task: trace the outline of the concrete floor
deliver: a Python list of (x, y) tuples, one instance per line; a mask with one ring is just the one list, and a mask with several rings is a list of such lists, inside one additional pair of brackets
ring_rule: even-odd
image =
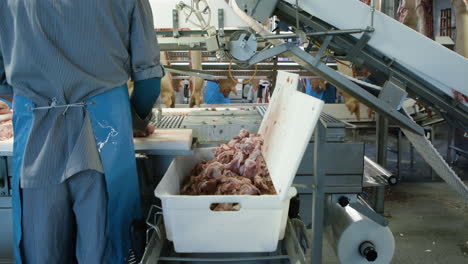
[(468, 263), (468, 204), (464, 202), (443, 183), (405, 183), (399, 186), (395, 186), (387, 199), (385, 212), (390, 218), (390, 227), (394, 235), (396, 244), (396, 253), (393, 263), (438, 263), (443, 264), (447, 263), (458, 264)]
[[(392, 263), (397, 264), (468, 264), (468, 204), (463, 202), (445, 183), (438, 182), (430, 183), (403, 183), (393, 187), (387, 194), (385, 206), (385, 214), (390, 221), (390, 228), (395, 237), (396, 251)], [(330, 264), (339, 263), (330, 245), (325, 242), (323, 263)]]

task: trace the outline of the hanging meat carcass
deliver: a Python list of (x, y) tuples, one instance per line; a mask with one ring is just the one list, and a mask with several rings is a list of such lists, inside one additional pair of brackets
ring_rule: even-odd
[(402, 0), (400, 3), (397, 13), (398, 13), (398, 20), (402, 23), (411, 28), (430, 38), (433, 38), (433, 17), (432, 12), (433, 0)]
[(228, 98), (231, 92), (237, 95), (237, 91), (236, 87), (237, 83), (231, 79), (229, 78), (227, 79), (225, 79), (219, 80), (219, 88), (221, 92), (225, 98)]
[[(202, 78), (196, 77), (191, 77), (190, 80), (191, 85), (190, 86), (192, 93), (190, 98), (189, 107), (198, 107), (203, 103), (203, 99), (202, 90), (204, 85), (204, 81)], [(202, 55), (201, 51), (190, 51), (190, 66), (192, 70), (202, 70)]]
[[(175, 95), (173, 78), (171, 73), (166, 72), (165, 76), (161, 79), (161, 93), (160, 91), (161, 100), (166, 106), (167, 107), (174, 108), (175, 106)], [(161, 52), (160, 55), (160, 60), (162, 65), (166, 65), (166, 66), (170, 65), (169, 56), (167, 52)]]

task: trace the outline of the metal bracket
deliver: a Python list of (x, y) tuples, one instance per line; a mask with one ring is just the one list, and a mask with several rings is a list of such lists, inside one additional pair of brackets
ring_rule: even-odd
[(404, 101), (406, 100), (408, 94), (404, 89), (404, 85), (400, 82), (394, 78), (391, 78), (390, 80), (386, 82), (378, 96), (378, 98), (386, 102), (397, 110), (400, 110), (402, 106)]
[[(357, 55), (361, 52), (361, 51), (367, 44), (371, 38), (371, 34), (367, 32), (365, 32), (361, 37), (354, 47), (351, 50), (346, 57), (346, 60), (352, 61), (359, 65), (362, 65), (364, 62), (364, 60)], [(370, 31), (373, 31), (368, 27), (367, 29)]]
[(173, 13), (172, 11), (173, 17), (173, 36), (174, 38), (178, 38), (180, 35), (178, 31), (179, 27), (179, 14), (177, 9), (173, 9)]
[(255, 54), (248, 62), (249, 65), (253, 65), (261, 62), (268, 59), (281, 54), (289, 50), (293, 45), (289, 43), (288, 43), (283, 44), (269, 49), (262, 50), (262, 51)]
[(224, 10), (222, 9), (218, 9), (218, 34), (220, 37), (224, 37), (225, 33), (224, 32)]
[(384, 227), (388, 226), (388, 220), (379, 214), (378, 214), (368, 206), (366, 204), (364, 201), (358, 201), (354, 203), (351, 203), (347, 206), (350, 206), (357, 211), (363, 215), (367, 217), (373, 221)]
[(327, 35), (323, 43), (321, 44), (320, 48), (315, 57), (317, 61), (317, 63), (320, 63), (323, 55), (330, 44), (333, 38), (333, 36), (331, 35)]

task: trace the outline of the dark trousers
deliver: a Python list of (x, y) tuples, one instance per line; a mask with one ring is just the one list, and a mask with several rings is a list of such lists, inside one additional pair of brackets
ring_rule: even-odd
[(24, 263), (29, 264), (66, 264), (70, 263), (89, 264), (100, 264), (105, 263), (104, 259), (106, 247), (106, 233), (107, 197), (105, 180), (103, 175), (95, 171), (85, 171), (70, 178), (61, 184), (37, 188), (28, 188), (22, 189), (22, 208), (23, 212), (22, 221), (23, 234), (22, 239), (22, 251)]

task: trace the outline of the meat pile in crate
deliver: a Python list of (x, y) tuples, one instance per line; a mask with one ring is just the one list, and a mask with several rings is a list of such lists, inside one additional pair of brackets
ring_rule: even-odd
[(9, 139), (13, 137), (12, 113), (10, 109), (7, 104), (2, 101), (0, 101), (0, 141), (8, 140)]
[[(182, 186), (180, 193), (183, 195), (267, 195), (277, 194), (267, 168), (266, 163), (262, 155), (263, 140), (260, 134), (250, 134), (247, 130), (243, 129), (238, 136), (234, 137), (228, 144), (223, 144), (213, 150), (214, 154), (214, 159), (209, 161), (203, 161), (197, 164), (191, 171), (191, 175), (186, 178)], [(223, 211), (236, 210), (236, 204), (216, 204), (211, 210), (218, 211)]]

